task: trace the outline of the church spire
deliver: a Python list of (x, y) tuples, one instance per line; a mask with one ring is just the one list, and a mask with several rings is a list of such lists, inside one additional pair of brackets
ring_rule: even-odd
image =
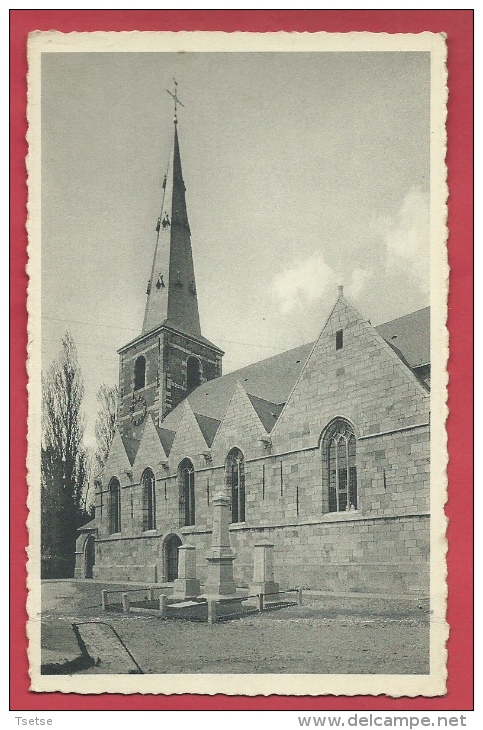
[(178, 132), (177, 106), (182, 104), (177, 96), (177, 84), (175, 80), (175, 93), (168, 92), (173, 97), (175, 105), (173, 142), (169, 159), (167, 172), (163, 181), (161, 212), (156, 225), (157, 236), (151, 275), (147, 288), (147, 298), (142, 333), (146, 333), (164, 324), (188, 334), (201, 336), (189, 223), (188, 219), (179, 145)]

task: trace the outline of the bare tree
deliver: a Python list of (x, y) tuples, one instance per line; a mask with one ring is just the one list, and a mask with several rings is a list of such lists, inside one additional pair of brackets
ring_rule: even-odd
[(98, 412), (95, 426), (96, 444), (96, 460), (99, 472), (106, 463), (107, 458), (114, 434), (116, 424), (118, 397), (118, 389), (116, 385), (112, 386), (102, 384), (97, 393), (97, 400), (100, 406)]
[(88, 456), (83, 444), (85, 422), (81, 407), (84, 394), (84, 386), (78, 362), (75, 344), (69, 332), (63, 336), (61, 352), (57, 360), (52, 363), (46, 375), (42, 377), (42, 445), (41, 449), (42, 547), (44, 575), (73, 575), (77, 529), (87, 518), (83, 507), (83, 495), (89, 471)]

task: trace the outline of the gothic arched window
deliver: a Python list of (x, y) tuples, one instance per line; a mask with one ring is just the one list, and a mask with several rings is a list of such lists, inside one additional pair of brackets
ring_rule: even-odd
[(187, 361), (187, 390), (189, 394), (193, 390), (200, 385), (201, 379), (200, 367), (200, 363), (198, 359), (194, 357), (189, 357)]
[(136, 359), (134, 369), (134, 390), (138, 390), (145, 387), (146, 373), (146, 358), (143, 356), (141, 356)]
[(226, 476), (227, 488), (231, 494), (232, 516), (232, 523), (245, 522), (245, 482), (244, 457), (242, 453), (238, 448), (234, 448), (229, 452), (226, 463)]
[(324, 457), (327, 467), (328, 497), (328, 511), (332, 512), (354, 510), (358, 508), (357, 484), (356, 449), (356, 440), (353, 428), (347, 421), (339, 419), (329, 428), (324, 440)]
[(155, 485), (155, 477), (153, 471), (148, 467), (144, 472), (142, 476), (143, 504), (143, 531), (152, 530), (156, 529), (156, 508)]
[(195, 524), (195, 471), (192, 463), (189, 459), (185, 459), (180, 463), (179, 470), (179, 522), (180, 526), (190, 526)]
[(113, 477), (110, 482), (109, 487), (109, 533), (112, 534), (121, 532), (121, 492), (119, 480), (117, 478)]

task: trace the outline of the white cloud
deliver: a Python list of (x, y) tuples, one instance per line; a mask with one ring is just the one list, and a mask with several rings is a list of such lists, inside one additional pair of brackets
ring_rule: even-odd
[(315, 254), (299, 263), (285, 269), (276, 275), (272, 283), (272, 291), (280, 303), (282, 313), (286, 314), (293, 310), (297, 305), (302, 306), (319, 299), (331, 291), (336, 292), (337, 280), (336, 274), (331, 267), (327, 265), (322, 254)]
[(350, 298), (356, 299), (363, 290), (366, 283), (371, 276), (371, 272), (361, 268), (357, 268), (352, 271), (351, 279), (347, 287), (347, 292)]
[[(301, 308), (312, 302), (319, 300), (327, 295), (329, 299), (335, 300), (337, 293), (337, 284), (344, 284), (345, 277), (337, 274), (325, 261), (323, 255), (318, 253), (292, 266), (285, 269), (276, 276), (272, 283), (272, 292), (279, 301), (282, 313), (286, 314), (297, 308)], [(346, 292), (350, 298), (355, 299), (360, 295), (371, 276), (371, 271), (355, 267), (347, 283)]]
[(404, 264), (408, 273), (419, 286), (423, 292), (429, 292), (429, 196), (424, 194), (419, 187), (412, 187), (407, 193), (397, 214), (393, 218), (380, 219), (375, 226), (383, 236), (386, 244), (388, 257), (388, 269), (391, 265), (391, 259), (396, 259), (397, 263)]

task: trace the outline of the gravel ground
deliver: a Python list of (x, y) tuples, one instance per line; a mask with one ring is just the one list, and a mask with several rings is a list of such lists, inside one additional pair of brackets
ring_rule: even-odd
[[(429, 614), (427, 601), (383, 599), (379, 597), (313, 596), (306, 593), (302, 607), (297, 605), (247, 616), (240, 619), (212, 625), (179, 619), (163, 620), (154, 617), (100, 611), (100, 591), (104, 586), (112, 590), (116, 586), (72, 581), (48, 581), (43, 586), (42, 643), (45, 658), (55, 653), (71, 658), (80, 652), (70, 623), (97, 619), (106, 622), (116, 630), (145, 673), (233, 673), (403, 674), (425, 674), (429, 672)], [(83, 671), (87, 673), (119, 673), (130, 671), (117, 659)]]

